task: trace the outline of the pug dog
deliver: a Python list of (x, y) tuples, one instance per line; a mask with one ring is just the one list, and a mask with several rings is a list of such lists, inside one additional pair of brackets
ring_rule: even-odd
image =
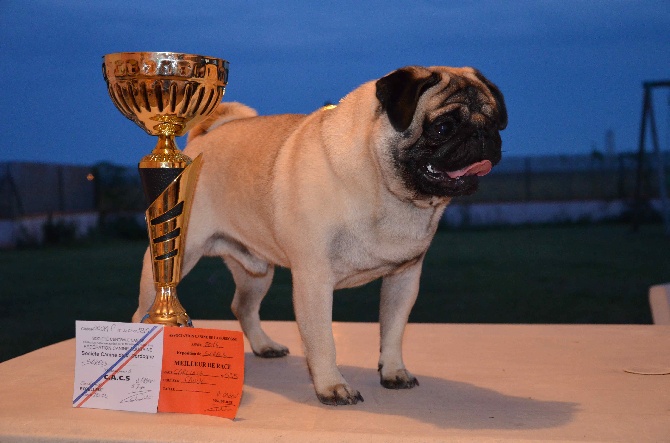
[[(333, 405), (354, 404), (364, 400), (358, 390), (348, 384), (338, 369), (332, 327), (333, 290), (358, 286), (382, 277), (379, 323), (381, 349), (378, 368), (382, 386), (391, 389), (410, 389), (420, 384), (403, 363), (401, 345), (406, 322), (418, 294), (422, 263), (445, 208), (453, 197), (475, 193), (480, 178), (502, 159), (500, 131), (508, 125), (506, 107), (500, 90), (475, 69), (465, 68), (409, 66), (358, 87), (333, 107), (326, 107), (307, 115), (256, 116), (255, 111), (241, 104), (221, 104), (216, 113), (190, 132), (185, 153), (193, 158), (203, 153), (203, 163), (193, 201), (181, 272), (184, 277), (202, 256), (221, 256), (230, 269), (236, 286), (232, 307), (255, 355), (267, 358), (287, 356), (289, 349), (271, 339), (260, 326), (259, 307), (270, 285), (275, 266), (291, 268), (294, 311), (316, 394), (320, 402)], [(138, 322), (152, 304), (155, 295), (150, 254), (146, 253), (142, 272), (139, 305), (133, 319)]]

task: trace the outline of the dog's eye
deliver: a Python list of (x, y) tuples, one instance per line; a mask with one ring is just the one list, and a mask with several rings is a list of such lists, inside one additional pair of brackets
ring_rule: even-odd
[(433, 123), (426, 128), (426, 135), (433, 139), (443, 139), (450, 135), (454, 131), (455, 127), (455, 123), (450, 119), (444, 119)]
[(436, 127), (436, 134), (440, 136), (444, 136), (448, 134), (454, 126), (449, 122), (440, 122)]

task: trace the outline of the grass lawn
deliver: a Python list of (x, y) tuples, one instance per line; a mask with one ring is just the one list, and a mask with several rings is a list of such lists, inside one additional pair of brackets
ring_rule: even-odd
[[(649, 285), (670, 282), (670, 238), (663, 235), (662, 225), (646, 225), (637, 233), (631, 233), (627, 225), (551, 226), (458, 231), (452, 230), (440, 231), (426, 257), (420, 295), (410, 318), (414, 322), (577, 323), (651, 323), (647, 294)], [(141, 261), (145, 246), (142, 242), (115, 241), (70, 246), (0, 252), (0, 361), (74, 336), (74, 320), (129, 321), (135, 308)], [(230, 275), (219, 259), (206, 258), (181, 282), (179, 289), (180, 299), (193, 319), (233, 319), (229, 307), (234, 289)], [(335, 292), (334, 321), (377, 321), (379, 281), (363, 287)], [(293, 320), (290, 272), (280, 268), (262, 308), (261, 317), (268, 320)]]

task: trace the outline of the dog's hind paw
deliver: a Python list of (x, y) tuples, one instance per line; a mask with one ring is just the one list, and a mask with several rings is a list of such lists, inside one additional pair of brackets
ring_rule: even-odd
[(325, 394), (317, 393), (317, 396), (321, 403), (328, 405), (352, 405), (365, 401), (358, 391), (345, 384), (337, 384), (337, 385), (330, 387)]
[(284, 357), (289, 354), (289, 349), (280, 345), (279, 347), (267, 347), (260, 350), (259, 352), (253, 351), (256, 356), (263, 358), (279, 358)]

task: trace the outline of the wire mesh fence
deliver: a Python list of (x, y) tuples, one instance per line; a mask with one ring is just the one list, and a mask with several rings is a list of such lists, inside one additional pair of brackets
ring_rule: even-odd
[[(92, 166), (74, 166), (36, 163), (10, 162), (0, 164), (0, 219), (12, 219), (30, 215), (59, 213), (98, 212), (104, 215), (122, 212), (144, 211), (147, 204), (143, 196), (138, 173), (136, 168), (103, 163)], [(637, 175), (637, 156), (632, 153), (624, 153), (614, 156), (595, 155), (564, 155), (533, 157), (505, 157), (490, 174), (481, 180), (479, 191), (473, 195), (458, 200), (469, 203), (596, 200), (625, 200), (633, 198)], [(659, 196), (659, 177), (654, 171), (654, 161), (648, 155), (642, 169), (641, 186), (643, 198), (650, 199)], [(670, 152), (662, 155), (666, 170), (670, 165)]]
[[(637, 176), (638, 155), (631, 153), (623, 153), (618, 155), (607, 157), (602, 155), (522, 157), (504, 158), (493, 170), (490, 175), (481, 180), (479, 191), (466, 199), (469, 203), (488, 202), (574, 201), (579, 200), (627, 200), (633, 198)], [(656, 166), (651, 158), (647, 157), (643, 166), (641, 180), (642, 197), (646, 199), (656, 198), (659, 194), (659, 177), (653, 172)], [(670, 155), (664, 154), (663, 161), (666, 166), (670, 163)]]

